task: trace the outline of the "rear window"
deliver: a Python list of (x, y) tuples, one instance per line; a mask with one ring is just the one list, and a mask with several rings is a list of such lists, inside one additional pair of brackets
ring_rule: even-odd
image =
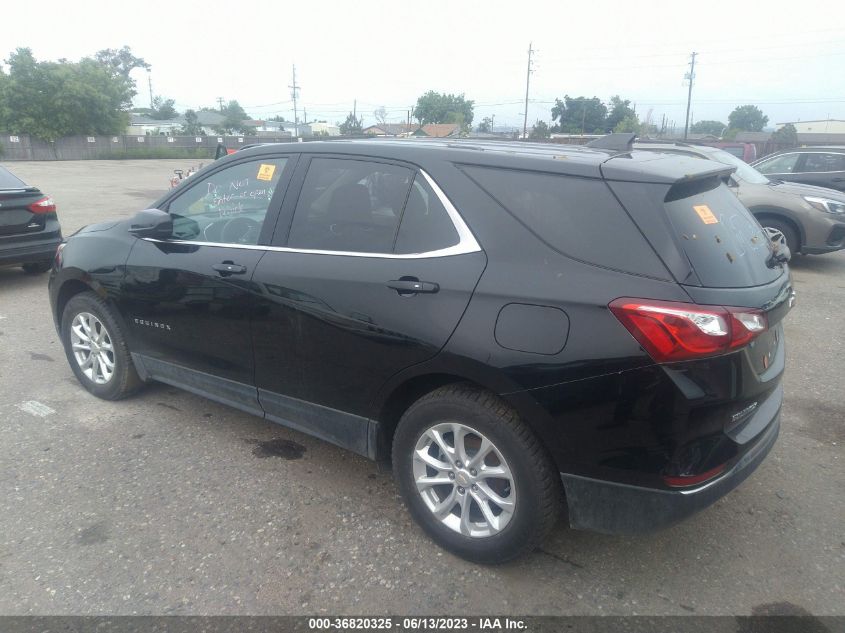
[(18, 189), (27, 188), (26, 184), (3, 167), (0, 167), (0, 189)]
[(562, 254), (585, 262), (626, 272), (664, 279), (669, 279), (667, 271), (638, 229), (602, 180), (562, 175), (472, 166), (462, 166), (463, 171), (539, 239)]
[(771, 253), (771, 245), (762, 228), (753, 216), (718, 177), (673, 186), (665, 198), (665, 207), (671, 223), (677, 234), (685, 254), (703, 285), (707, 287), (745, 287), (766, 284), (778, 278), (782, 271), (779, 267), (769, 268), (766, 263)]

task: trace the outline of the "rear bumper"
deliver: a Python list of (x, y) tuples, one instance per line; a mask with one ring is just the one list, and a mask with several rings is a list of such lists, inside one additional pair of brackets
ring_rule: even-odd
[(728, 471), (711, 481), (696, 488), (680, 490), (652, 489), (561, 473), (567, 499), (570, 525), (574, 528), (613, 534), (632, 534), (648, 532), (673, 524), (707, 507), (735, 488), (751, 474), (765, 458), (775, 443), (780, 427), (780, 410), (766, 429)]
[(14, 265), (26, 263), (46, 261), (51, 261), (55, 255), (57, 249), (62, 240), (61, 234), (47, 239), (35, 241), (4, 244), (0, 241), (0, 265)]

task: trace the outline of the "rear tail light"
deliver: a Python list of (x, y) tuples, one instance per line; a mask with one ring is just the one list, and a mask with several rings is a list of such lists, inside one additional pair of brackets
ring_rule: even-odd
[(686, 303), (622, 298), (609, 303), (609, 309), (656, 362), (664, 362), (688, 360), (718, 355), (743, 347), (768, 328), (765, 312), (756, 309), (715, 306), (703, 306)]
[(54, 201), (51, 196), (45, 196), (27, 206), (32, 213), (41, 214), (56, 212), (56, 206)]
[(664, 475), (663, 479), (666, 484), (673, 487), (682, 487), (691, 486), (703, 483), (719, 475), (725, 471), (727, 464), (723, 464), (707, 471), (696, 475), (686, 475), (672, 476)]

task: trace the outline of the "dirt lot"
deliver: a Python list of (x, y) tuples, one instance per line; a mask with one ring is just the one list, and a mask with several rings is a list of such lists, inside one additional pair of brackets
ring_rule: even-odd
[[(677, 527), (648, 536), (625, 538), (576, 532), (560, 524), (542, 550), (516, 562), (493, 568), (469, 564), (437, 549), (404, 511), (391, 476), (374, 464), (325, 443), (169, 387), (156, 385), (126, 402), (98, 402), (78, 385), (66, 362), (49, 315), (45, 276), (26, 276), (17, 268), (0, 269), (0, 588), (0, 614), (286, 614), (349, 613), (388, 614), (747, 614), (773, 602), (818, 614), (845, 614), (845, 388), (843, 308), (845, 304), (845, 253), (796, 259), (793, 269), (799, 299), (786, 324), (789, 360), (782, 434), (772, 454), (749, 480), (714, 506)], [(191, 167), (192, 161), (92, 161), (82, 162), (4, 163), (8, 168), (55, 197), (67, 235), (84, 224), (143, 209), (164, 191), (173, 169)], [(298, 443), (305, 452), (278, 450), (280, 438)]]

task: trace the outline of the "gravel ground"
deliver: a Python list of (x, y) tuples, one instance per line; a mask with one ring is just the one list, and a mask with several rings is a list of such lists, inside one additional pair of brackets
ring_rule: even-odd
[[(0, 270), (0, 614), (539, 614), (749, 614), (775, 608), (822, 614), (845, 614), (845, 461), (842, 457), (845, 417), (842, 308), (845, 303), (845, 253), (796, 259), (793, 269), (799, 300), (787, 320), (788, 368), (782, 434), (769, 458), (739, 489), (681, 525), (651, 535), (629, 538), (577, 532), (560, 524), (542, 549), (509, 565), (486, 567), (464, 562), (436, 548), (407, 516), (390, 475), (371, 462), (315, 439), (166, 386), (153, 385), (135, 398), (117, 403), (99, 401), (82, 390), (69, 369), (49, 315), (45, 276), (28, 276), (15, 267)], [(88, 223), (132, 213), (147, 206), (166, 189), (172, 170), (198, 164), (195, 160), (8, 163), (4, 166), (56, 197), (66, 235)]]

